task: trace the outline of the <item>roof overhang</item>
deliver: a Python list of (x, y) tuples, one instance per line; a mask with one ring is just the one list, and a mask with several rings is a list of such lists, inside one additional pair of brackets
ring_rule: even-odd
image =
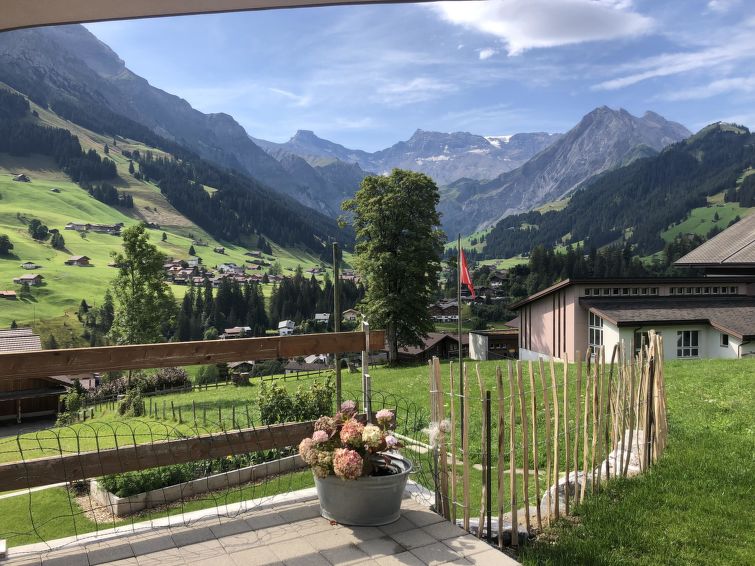
[(361, 4), (417, 3), (434, 0), (367, 0), (190, 0), (19, 0), (3, 0), (0, 22), (0, 31), (42, 26), (157, 17), (262, 10), (270, 9)]

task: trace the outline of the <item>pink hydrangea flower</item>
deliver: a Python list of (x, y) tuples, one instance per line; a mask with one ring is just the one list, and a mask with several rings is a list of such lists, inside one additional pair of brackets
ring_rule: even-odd
[(312, 434), (312, 439), (315, 444), (318, 444), (326, 442), (330, 439), (328, 433), (322, 430), (317, 430)]
[(391, 435), (387, 435), (385, 438), (385, 442), (387, 446), (389, 449), (393, 448), (398, 445), (398, 440), (395, 436)]
[(394, 417), (394, 413), (388, 409), (382, 409), (376, 413), (376, 419), (378, 424), (384, 427), (388, 427), (391, 423)]
[(349, 419), (342, 427), (340, 433), (340, 440), (345, 444), (354, 447), (359, 447), (362, 442), (362, 434), (364, 429), (364, 425), (354, 419)]
[(362, 475), (363, 465), (363, 459), (356, 451), (346, 448), (344, 449), (336, 449), (333, 460), (333, 467), (335, 474), (343, 479), (356, 479)]
[(310, 438), (306, 438), (301, 441), (299, 448), (299, 452), (302, 458), (307, 464), (311, 466), (316, 464), (318, 456), (318, 451), (313, 448), (314, 444), (313, 440)]
[(322, 416), (315, 421), (314, 426), (314, 431), (325, 431), (328, 435), (328, 436), (332, 435), (336, 428), (336, 424), (333, 418), (328, 416)]
[(379, 448), (383, 440), (383, 431), (378, 427), (374, 425), (365, 425), (362, 435), (362, 440), (365, 445), (370, 448)]
[(342, 403), (340, 407), (340, 412), (346, 416), (350, 416), (356, 413), (357, 409), (357, 403), (352, 400), (347, 400)]

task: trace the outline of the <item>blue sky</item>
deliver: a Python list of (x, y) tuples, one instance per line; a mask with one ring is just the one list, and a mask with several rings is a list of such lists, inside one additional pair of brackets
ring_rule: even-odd
[(251, 136), (284, 142), (298, 129), (312, 129), (320, 136), (354, 148), (377, 150), (409, 137), (414, 130), (467, 131), (488, 136), (530, 131), (565, 132), (595, 106), (622, 107), (637, 115), (651, 109), (694, 130), (720, 119), (755, 126), (755, 19), (748, 0), (491, 0), (484, 2), (332, 7), (183, 17), (91, 24), (86, 26), (123, 58), (129, 68), (160, 88), (184, 98), (203, 112), (227, 112), (243, 125)]

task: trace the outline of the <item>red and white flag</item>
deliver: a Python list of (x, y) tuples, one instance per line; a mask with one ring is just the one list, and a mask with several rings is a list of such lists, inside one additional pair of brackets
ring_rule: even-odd
[(473, 284), (469, 273), (465, 256), (462, 248), (460, 248), (460, 256), (459, 275), (461, 284), (467, 286), (471, 294), (472, 299), (475, 299), (476, 297)]

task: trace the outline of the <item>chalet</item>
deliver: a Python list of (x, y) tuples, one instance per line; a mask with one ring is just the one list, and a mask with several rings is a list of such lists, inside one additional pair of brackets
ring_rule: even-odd
[(330, 319), (330, 313), (316, 313), (314, 319), (315, 323), (318, 324), (323, 324), (327, 325), (329, 323)]
[(234, 373), (241, 374), (251, 374), (254, 370), (255, 364), (255, 360), (248, 360), (246, 361), (242, 361), (230, 362), (227, 364), (230, 371)]
[(519, 331), (517, 327), (498, 330), (491, 330), (473, 331), (469, 333), (469, 355), (474, 360), (518, 359), (518, 335)]
[(432, 319), (436, 322), (453, 322), (458, 321), (459, 314), (458, 303), (452, 299), (448, 301), (441, 301), (430, 306), (429, 313)]
[(307, 270), (306, 271), (306, 272), (312, 275), (317, 275), (323, 273), (323, 270), (319, 268), (311, 268)]
[(221, 254), (225, 254), (225, 249), (224, 247), (218, 246), (219, 247), (214, 247), (213, 250), (216, 253)]
[[(457, 359), (459, 354), (459, 344), (458, 337), (449, 333), (429, 333), (420, 346), (403, 347), (398, 350), (398, 359), (400, 362), (417, 363), (424, 363), (436, 356), (441, 359)], [(469, 334), (462, 334), (462, 353), (464, 357), (468, 356), (469, 350)]]
[(72, 230), (81, 232), (86, 231), (89, 225), (85, 223), (70, 222), (65, 225), (64, 229), (67, 230)]
[(247, 326), (239, 326), (231, 328), (226, 328), (219, 338), (224, 339), (231, 339), (247, 337), (252, 335), (252, 331), (251, 327)]
[(119, 236), (121, 232), (122, 223), (117, 224), (88, 224), (87, 229), (93, 232), (98, 233), (103, 233), (112, 235)]
[(342, 316), (343, 320), (350, 322), (355, 322), (361, 318), (361, 313), (355, 309), (346, 309), (348, 310), (343, 311)]
[[(21, 422), (22, 417), (33, 417), (51, 415), (55, 415), (57, 411), (60, 397), (66, 390), (65, 384), (56, 378), (27, 378), (9, 379), (0, 381), (0, 420), (15, 420)], [(32, 332), (31, 328), (19, 328), (8, 330), (0, 330), (0, 354), (33, 351), (37, 351), (42, 349), (40, 337)]]
[(18, 174), (14, 176), (13, 175), (12, 180), (18, 182), (23, 182), (27, 183), (31, 181), (29, 177), (27, 175), (23, 174)]
[(87, 256), (70, 256), (68, 260), (65, 261), (65, 265), (73, 266), (86, 267), (90, 266), (90, 258)]
[(293, 334), (295, 327), (294, 321), (290, 320), (284, 320), (279, 322), (278, 327), (278, 331), (280, 336), (284, 336)]
[(0, 298), (5, 299), (11, 300), (15, 300), (17, 298), (17, 294), (16, 291), (10, 290), (0, 290)]
[(70, 388), (74, 386), (76, 380), (78, 381), (83, 388), (88, 391), (93, 391), (99, 386), (101, 377), (100, 373), (89, 372), (80, 374), (60, 376), (54, 376), (54, 379)]
[(218, 265), (217, 264), (216, 268), (220, 273), (224, 273), (244, 275), (245, 269), (243, 266), (239, 266), (232, 262), (222, 264)]
[(310, 373), (315, 372), (319, 373), (329, 368), (324, 363), (312, 363), (293, 361), (288, 361), (284, 367), (285, 374), (286, 376), (293, 375), (298, 375), (301, 373)]
[(199, 266), (201, 262), (201, 258), (191, 258), (186, 261), (188, 267), (197, 267)]
[(50, 189), (50, 192), (55, 193), (61, 193), (61, 189), (56, 187), (54, 187)]
[(247, 256), (254, 257), (258, 258), (262, 256), (262, 253), (259, 251), (249, 251), (244, 254)]
[(41, 266), (32, 262), (25, 262), (20, 265), (20, 267), (26, 270), (32, 270), (36, 269), (41, 268)]
[(508, 279), (508, 271), (500, 270), (495, 272), (490, 275), (488, 280), (490, 288), (500, 288)]
[(44, 277), (39, 274), (27, 274), (13, 279), (14, 283), (21, 285), (25, 284), (31, 286), (38, 286), (42, 284)]

